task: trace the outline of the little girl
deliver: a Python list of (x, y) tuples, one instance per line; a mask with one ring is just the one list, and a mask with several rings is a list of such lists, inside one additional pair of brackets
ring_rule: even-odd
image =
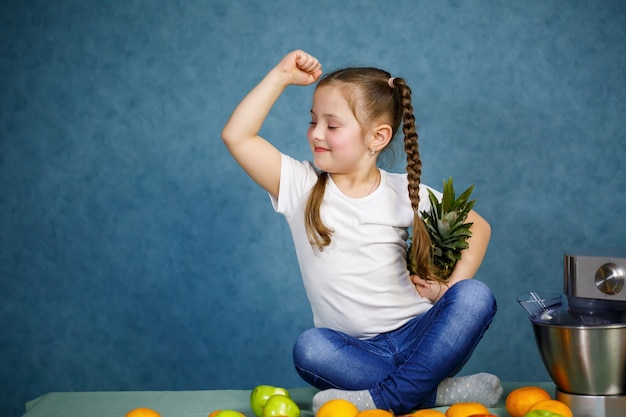
[[(496, 310), (495, 298), (487, 286), (473, 278), (483, 259), (490, 236), (489, 224), (473, 210), (466, 220), (472, 223), (469, 244), (447, 282), (438, 281), (432, 269), (430, 239), (419, 213), (429, 209), (428, 188), (420, 183), (421, 165), (411, 101), (411, 91), (404, 80), (374, 68), (349, 68), (333, 72), (320, 80), (314, 93), (307, 139), (312, 153), (312, 163), (298, 161), (282, 153), (258, 134), (273, 105), (288, 85), (312, 85), (323, 74), (319, 61), (303, 51), (293, 51), (284, 57), (243, 100), (234, 111), (222, 132), (223, 140), (236, 161), (271, 197), (275, 210), (285, 216), (292, 234), (303, 280), (313, 313), (315, 327), (303, 333), (296, 342), (293, 351), (295, 367), (303, 379), (320, 390), (313, 399), (314, 411), (330, 399), (343, 398), (355, 403), (360, 410), (378, 408), (401, 414), (414, 409), (448, 405), (464, 401), (476, 401), (492, 407), (499, 399), (503, 390), (497, 377), (485, 373), (453, 378), (466, 362), (491, 322)], [(377, 157), (392, 141), (402, 124), (409, 175), (389, 173), (377, 168)], [(418, 261), (417, 274), (410, 276), (406, 265), (408, 229), (413, 231), (413, 255)]]

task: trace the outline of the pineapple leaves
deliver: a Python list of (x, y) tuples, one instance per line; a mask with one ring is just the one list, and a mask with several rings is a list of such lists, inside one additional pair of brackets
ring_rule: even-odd
[(447, 280), (452, 272), (456, 263), (461, 257), (461, 252), (469, 247), (467, 240), (472, 234), (470, 230), (472, 223), (465, 223), (467, 216), (473, 208), (475, 200), (469, 200), (474, 188), (473, 184), (456, 198), (452, 177), (444, 181), (443, 194), (441, 202), (430, 189), (428, 191), (430, 210), (421, 212), (432, 242), (432, 251), (433, 263), (440, 273), (441, 280)]

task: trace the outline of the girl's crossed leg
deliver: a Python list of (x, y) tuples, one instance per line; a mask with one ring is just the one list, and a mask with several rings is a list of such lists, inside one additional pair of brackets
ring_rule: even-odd
[(333, 398), (345, 398), (359, 403), (360, 408), (373, 408), (390, 409), (397, 413), (405, 413), (416, 408), (424, 408), (471, 400), (490, 404), (497, 402), (502, 393), (498, 378), (488, 374), (476, 374), (470, 384), (455, 384), (454, 379), (443, 380), (457, 373), (467, 361), (495, 315), (496, 303), (492, 293), (486, 285), (476, 280), (463, 280), (452, 286), (428, 312), (415, 318), (397, 330), (364, 340), (357, 339), (331, 329), (310, 329), (299, 337), (294, 347), (294, 361), (296, 369), (304, 380), (323, 391), (316, 396), (317, 405)]

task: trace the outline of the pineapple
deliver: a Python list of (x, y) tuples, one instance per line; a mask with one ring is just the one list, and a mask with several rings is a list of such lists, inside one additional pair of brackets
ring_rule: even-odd
[[(431, 206), (430, 212), (422, 211), (422, 215), (432, 242), (432, 261), (442, 281), (446, 282), (453, 270), (457, 261), (461, 258), (461, 252), (470, 246), (467, 240), (472, 234), (469, 230), (473, 223), (465, 223), (468, 213), (472, 210), (475, 200), (468, 201), (473, 189), (473, 185), (456, 198), (451, 176), (448, 180), (444, 180), (443, 196), (441, 202), (429, 189), (429, 198)], [(414, 264), (410, 258), (408, 262), (410, 272), (414, 274)]]

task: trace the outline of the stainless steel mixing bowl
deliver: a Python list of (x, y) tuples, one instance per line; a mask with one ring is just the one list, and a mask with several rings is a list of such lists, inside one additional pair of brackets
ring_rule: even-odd
[(591, 317), (587, 319), (590, 324), (582, 324), (585, 320), (574, 316), (563, 310), (553, 314), (547, 318), (531, 317), (535, 337), (544, 365), (559, 390), (572, 394), (589, 395), (626, 395), (626, 323), (610, 321), (604, 324), (602, 318)]

